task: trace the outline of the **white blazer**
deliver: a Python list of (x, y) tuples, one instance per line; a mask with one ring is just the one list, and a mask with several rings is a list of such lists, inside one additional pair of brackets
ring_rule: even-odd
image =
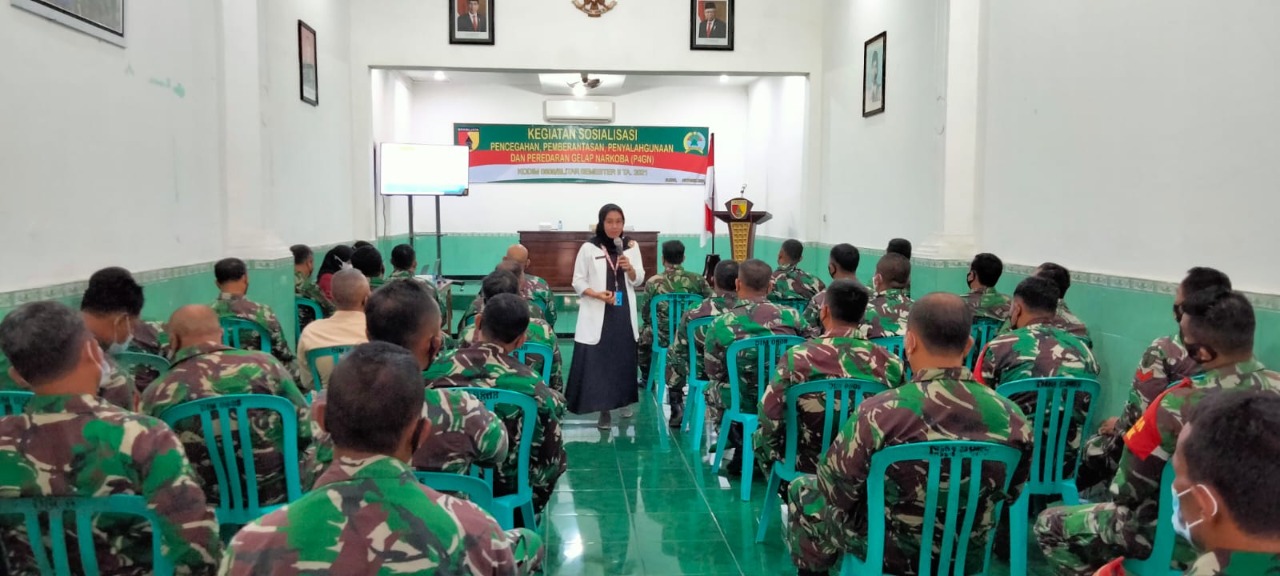
[[(613, 273), (607, 263), (605, 250), (587, 241), (581, 246), (576, 258), (572, 285), (579, 298), (579, 308), (575, 333), (575, 341), (583, 344), (594, 345), (600, 342), (606, 304), (598, 299), (583, 297), (583, 293), (589, 289), (601, 292), (606, 290), (607, 275)], [(633, 336), (638, 340), (638, 319), (636, 309), (636, 295), (635, 288), (643, 283), (645, 274), (638, 243), (632, 241), (624, 252), (636, 274), (634, 281), (626, 282), (627, 298), (630, 307)]]

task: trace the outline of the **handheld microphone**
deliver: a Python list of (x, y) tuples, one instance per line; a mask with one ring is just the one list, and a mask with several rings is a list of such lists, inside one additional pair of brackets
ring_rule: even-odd
[[(615, 278), (616, 288), (618, 292), (618, 296), (615, 296), (615, 305), (621, 305), (620, 292), (625, 290), (625, 274), (619, 266), (615, 273), (616, 277)], [(617, 257), (621, 258), (624, 252), (623, 241), (620, 236), (613, 239), (613, 240), (617, 253)]]

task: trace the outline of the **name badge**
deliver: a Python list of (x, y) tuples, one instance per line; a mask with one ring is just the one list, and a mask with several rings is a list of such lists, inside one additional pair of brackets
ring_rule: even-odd
[(614, 306), (622, 306), (622, 293), (620, 290), (614, 292)]

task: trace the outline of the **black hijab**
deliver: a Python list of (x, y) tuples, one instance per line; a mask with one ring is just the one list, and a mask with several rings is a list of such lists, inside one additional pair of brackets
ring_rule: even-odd
[(325, 274), (333, 274), (341, 270), (343, 264), (350, 261), (354, 250), (350, 246), (338, 245), (329, 250), (325, 255), (322, 261), (317, 274), (317, 278)]
[[(608, 237), (605, 231), (605, 218), (612, 212), (616, 212), (620, 214), (625, 222), (625, 214), (620, 207), (615, 204), (610, 203), (603, 206), (598, 213), (598, 221), (596, 226), (595, 235), (589, 242), (607, 251), (610, 255), (617, 256), (618, 251), (612, 239)], [(624, 250), (631, 244), (631, 240), (624, 234), (620, 236)]]

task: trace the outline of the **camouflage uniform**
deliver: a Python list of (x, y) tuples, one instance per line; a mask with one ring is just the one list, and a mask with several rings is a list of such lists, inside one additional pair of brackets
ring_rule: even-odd
[[(557, 338), (550, 325), (546, 321), (532, 318), (526, 332), (526, 342), (546, 345), (552, 349), (552, 365), (550, 382), (547, 383), (552, 389), (563, 392), (564, 386), (562, 371), (562, 358)], [(458, 345), (469, 345), (475, 342), (476, 324), (471, 324), (461, 330), (457, 339)], [(541, 374), (543, 361), (541, 357), (527, 357), (527, 362), (535, 373)]]
[(787, 266), (779, 266), (773, 273), (771, 278), (772, 288), (768, 295), (769, 299), (774, 301), (791, 299), (810, 300), (817, 294), (825, 289), (825, 284), (818, 278), (800, 269), (795, 264)]
[[(1157, 520), (1162, 471), (1172, 456), (1186, 413), (1208, 396), (1240, 390), (1262, 390), (1280, 393), (1280, 374), (1266, 369), (1256, 358), (1244, 362), (1210, 371), (1201, 378), (1185, 380), (1161, 394), (1125, 436), (1125, 449), (1110, 489), (1114, 502), (1050, 508), (1040, 515), (1035, 524), (1036, 536), (1049, 561), (1062, 573), (1086, 575), (1116, 556), (1145, 557), (1150, 554)], [(1183, 545), (1175, 550), (1175, 562), (1188, 563), (1194, 557)]]
[[(449, 307), (443, 295), (432, 282), (428, 282), (424, 280), (420, 280), (429, 290), (436, 301), (442, 314), (442, 327), (447, 322)], [(418, 279), (412, 270), (395, 270), (388, 276), (386, 281), (379, 283), (379, 287), (387, 282), (399, 279)]]
[[(170, 359), (172, 355), (166, 324), (162, 322), (135, 320), (132, 324), (133, 337), (127, 351), (150, 354)], [(161, 376), (157, 370), (139, 363), (133, 367), (129, 374), (138, 393), (142, 394), (150, 384)]]
[[(481, 343), (443, 354), (427, 371), (424, 376), (429, 386), (438, 389), (458, 387), (484, 387), (518, 392), (536, 399), (538, 412), (530, 456), (529, 474), (534, 493), (535, 508), (541, 510), (549, 499), (557, 480), (566, 468), (567, 460), (562, 438), (561, 421), (566, 410), (565, 400), (562, 394), (548, 387), (530, 368), (503, 352), (499, 346), (488, 343)], [(512, 449), (498, 471), (495, 486), (495, 495), (515, 493), (519, 451)], [(506, 424), (511, 446), (517, 446), (522, 434), (519, 413), (510, 406), (501, 406), (497, 412)]]
[(1005, 321), (1009, 319), (1011, 310), (1012, 300), (1010, 296), (999, 293), (995, 288), (988, 287), (978, 290), (974, 290), (963, 297), (976, 318), (987, 318), (999, 321)]
[[(501, 420), (472, 395), (460, 391), (427, 389), (425, 391), (421, 417), (427, 424), (412, 459), (413, 466), (416, 470), (467, 473), (472, 464), (491, 468), (506, 459), (509, 445), (506, 430)], [(330, 435), (319, 427), (316, 419), (312, 418), (312, 433), (318, 447), (310, 457), (305, 469), (317, 471), (316, 476), (322, 476), (333, 460), (333, 447)], [(313, 412), (326, 403), (325, 392), (320, 392), (312, 407)]]
[(419, 483), (408, 465), (391, 457), (378, 455), (359, 460), (343, 459), (324, 474), (314, 492), (257, 520), (239, 531), (230, 543), (219, 574), (230, 576), (328, 574), (527, 574), (539, 571), (544, 551), (540, 535), (526, 528), (503, 532), (493, 518), (469, 502), (439, 493)]
[(1267, 574), (1280, 574), (1280, 554), (1260, 552), (1214, 551), (1201, 556), (1184, 576), (1255, 576)]
[[(104, 351), (104, 355), (111, 371), (107, 381), (99, 388), (98, 397), (126, 410), (135, 411), (138, 404), (139, 392), (134, 380), (134, 375), (124, 371), (112, 356)], [(30, 391), (27, 387), (10, 378), (8, 371), (11, 365), (4, 353), (0, 353), (0, 391)]]
[[(772, 462), (784, 459), (786, 446), (786, 392), (792, 386), (811, 381), (835, 378), (849, 378), (873, 381), (891, 388), (904, 384), (904, 368), (901, 360), (884, 348), (857, 337), (855, 328), (839, 328), (827, 332), (821, 337), (789, 349), (760, 400), (758, 410), (760, 425), (755, 436), (756, 461), (767, 471)], [(807, 394), (798, 401), (800, 431), (797, 440), (796, 471), (815, 473), (818, 455), (822, 450), (821, 438), (825, 411), (825, 400), (823, 394)]]
[(809, 337), (814, 338), (821, 336), (824, 330), (821, 320), (821, 310), (825, 303), (827, 292), (824, 290), (813, 297), (803, 311), (803, 318), (809, 328)]
[(1087, 327), (1084, 322), (1071, 312), (1064, 299), (1059, 301), (1054, 325), (1082, 340), (1088, 347), (1092, 348), (1093, 343)]
[[(637, 312), (640, 316), (642, 326), (637, 344), (638, 352), (638, 363), (643, 381), (648, 381), (654, 338), (654, 328), (650, 323), (650, 302), (659, 295), (675, 293), (685, 293), (698, 295), (705, 298), (711, 296), (711, 290), (705, 279), (700, 275), (686, 271), (679, 265), (668, 265), (663, 272), (647, 279), (645, 290), (638, 297)], [(665, 347), (669, 346), (666, 330), (668, 311), (668, 306), (664, 305), (657, 309), (659, 332), (658, 337), (660, 346)]]
[(1114, 476), (1123, 448), (1122, 434), (1135, 424), (1154, 399), (1171, 385), (1187, 378), (1198, 376), (1201, 371), (1199, 364), (1189, 357), (1182, 343), (1180, 335), (1158, 337), (1145, 351), (1135, 374), (1126, 405), (1116, 423), (1112, 434), (1096, 434), (1087, 441), (1078, 485), (1083, 490), (1104, 482), (1109, 483)]
[(907, 321), (913, 301), (904, 289), (889, 289), (882, 291), (876, 292), (869, 302), (860, 331), (860, 336), (865, 339), (875, 339), (889, 337), (905, 336)]
[[(310, 277), (295, 269), (295, 297), (311, 299), (320, 305), (325, 316), (327, 317), (333, 314), (336, 310), (334, 305), (317, 285), (311, 281)], [(311, 311), (304, 308), (303, 313), (310, 315)], [(317, 318), (309, 318), (308, 321), (315, 320)]]
[[(706, 392), (707, 402), (714, 425), (718, 427), (723, 413), (730, 403), (725, 397), (729, 393), (727, 348), (735, 342), (750, 337), (777, 335), (803, 336), (807, 329), (798, 311), (786, 306), (778, 305), (759, 299), (739, 299), (734, 306), (720, 314), (707, 330), (703, 362), (709, 382)], [(738, 364), (740, 408), (744, 413), (752, 413), (757, 408), (759, 393), (754, 350), (740, 355)]]
[[(305, 393), (311, 389), (310, 379), (301, 377), (298, 362), (285, 338), (278, 318), (268, 306), (256, 303), (243, 296), (222, 293), (216, 301), (210, 305), (220, 317), (231, 316), (253, 321), (266, 328), (271, 336), (270, 353), (285, 366), (294, 381)], [(241, 343), (245, 349), (260, 350), (258, 333), (246, 333), (242, 337)]]
[(546, 311), (541, 316), (554, 328), (557, 318), (557, 313), (554, 295), (548, 284), (543, 278), (525, 273), (521, 290), (521, 296), (528, 300), (540, 303), (544, 306)]
[[(139, 412), (159, 418), (166, 410), (187, 402), (235, 394), (259, 394), (277, 396), (290, 401), (296, 408), (298, 453), (301, 458), (311, 446), (312, 438), (308, 406), (288, 372), (270, 355), (257, 351), (237, 350), (215, 343), (201, 343), (178, 350), (170, 371), (146, 390)], [(252, 421), (251, 434), (261, 504), (277, 504), (287, 501), (284, 467), (295, 464), (283, 462), (283, 423), (276, 413), (258, 410), (249, 413)], [(178, 423), (175, 428), (196, 471), (210, 503), (218, 503), (220, 490), (198, 418), (191, 418)], [(303, 486), (311, 483), (307, 471), (303, 471)]]
[[(167, 555), (183, 573), (211, 573), (221, 553), (218, 525), (176, 436), (160, 420), (121, 409), (89, 394), (33, 397), (21, 415), (0, 418), (0, 497), (78, 496), (97, 497), (121, 494), (143, 495), (157, 514)], [(95, 545), (100, 570), (105, 574), (151, 574), (152, 534), (144, 523), (99, 517), (94, 522)], [(11, 516), (0, 524), (10, 574), (37, 574), (24, 527)], [(77, 566), (78, 548), (69, 546), (73, 567)]]
[[(474, 324), (474, 318), (482, 311), (484, 303), (481, 296), (477, 295), (472, 301), (468, 308), (463, 314), (459, 322), (459, 333), (462, 333), (466, 327)], [(528, 304), (531, 319), (546, 320), (541, 308), (537, 305), (531, 299), (525, 298)], [(549, 320), (548, 324), (553, 326)]]
[[(683, 401), (686, 386), (688, 381), (690, 362), (689, 354), (688, 327), (692, 320), (712, 316), (717, 316), (733, 306), (737, 300), (736, 293), (727, 292), (721, 295), (706, 299), (697, 307), (687, 311), (681, 320), (674, 344), (670, 347), (666, 367), (666, 374), (669, 396), (673, 404)], [(693, 363), (698, 372), (699, 379), (706, 379), (702, 359), (705, 353), (705, 344), (706, 328), (695, 333), (695, 347), (697, 362)]]
[[(1009, 446), (1024, 452), (1007, 496), (999, 494), (1005, 471), (984, 477), (985, 492), (1012, 504), (1027, 476), (1032, 445), (1030, 424), (1015, 404), (974, 380), (967, 368), (919, 370), (911, 383), (864, 400), (856, 415), (846, 422), (814, 476), (804, 476), (789, 487), (789, 522), (787, 537), (794, 564), (803, 569), (823, 571), (833, 566), (841, 553), (849, 552), (865, 558), (867, 526), (867, 476), (874, 453), (896, 445), (942, 440), (987, 441)], [(927, 480), (926, 470), (907, 465), (890, 466), (886, 479), (886, 507), (885, 572), (899, 574), (915, 574)], [(978, 572), (988, 539), (994, 537), (997, 520), (992, 513), (992, 502), (987, 500), (977, 514), (968, 556), (968, 573)], [(935, 531), (934, 549), (939, 551), (943, 534)], [(895, 495), (909, 495), (905, 500)]]

